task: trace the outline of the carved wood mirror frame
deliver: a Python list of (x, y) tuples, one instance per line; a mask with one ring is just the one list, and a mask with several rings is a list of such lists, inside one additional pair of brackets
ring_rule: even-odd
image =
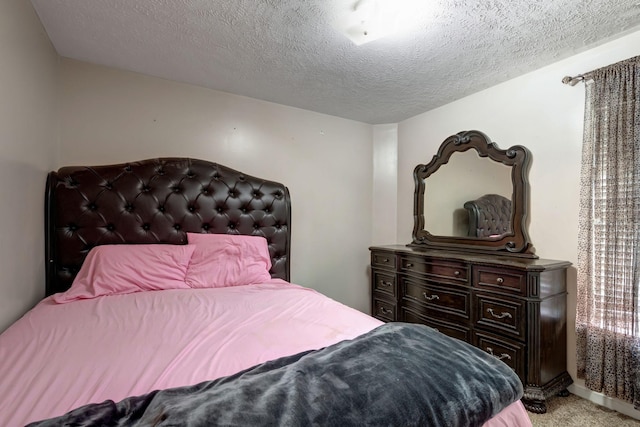
[[(414, 196), (414, 219), (413, 242), (407, 246), (471, 251), (533, 258), (537, 258), (528, 234), (529, 188), (528, 175), (531, 158), (529, 150), (520, 144), (503, 151), (482, 132), (473, 130), (458, 133), (447, 138), (441, 145), (437, 153), (428, 164), (418, 164), (414, 170), (415, 191)], [(466, 151), (474, 148), (479, 156), (511, 167), (511, 175), (513, 190), (512, 197), (511, 230), (494, 238), (475, 238), (432, 235), (425, 227), (425, 219), (424, 215), (426, 179), (434, 173), (443, 165), (448, 163), (453, 153)]]

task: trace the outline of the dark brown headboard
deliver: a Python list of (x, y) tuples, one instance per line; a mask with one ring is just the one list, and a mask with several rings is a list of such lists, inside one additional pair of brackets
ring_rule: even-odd
[(463, 206), (467, 210), (469, 219), (468, 236), (481, 238), (501, 235), (512, 232), (510, 223), (512, 214), (512, 205), (511, 200), (503, 196), (496, 194), (485, 194), (477, 199), (465, 202)]
[(264, 236), (268, 242), (273, 265), (271, 271), (272, 277), (290, 280), (290, 196), (287, 188), (282, 184), (253, 177), (212, 162), (185, 158), (160, 158), (115, 165), (98, 166), (64, 167), (48, 174), (45, 199), (46, 295), (64, 291), (69, 288), (90, 249), (96, 245), (157, 243), (186, 244), (186, 232), (242, 234)]

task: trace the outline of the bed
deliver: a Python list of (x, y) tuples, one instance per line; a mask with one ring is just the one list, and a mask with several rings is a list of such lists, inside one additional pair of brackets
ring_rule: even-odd
[[(87, 411), (115, 411), (135, 407), (153, 415), (154, 402), (164, 399), (206, 398), (218, 413), (205, 424), (236, 424), (295, 425), (420, 424), (425, 410), (446, 418), (440, 425), (531, 426), (514, 384), (508, 393), (506, 384), (514, 379), (505, 365), (463, 343), (418, 325), (386, 324), (302, 286), (290, 283), (291, 213), (289, 193), (285, 185), (254, 177), (208, 161), (183, 158), (162, 158), (116, 165), (62, 168), (48, 175), (45, 200), (46, 298), (0, 335), (0, 425), (60, 425), (70, 413), (78, 425), (100, 425), (103, 421), (86, 418)], [(413, 389), (412, 384), (433, 390), (421, 372), (427, 356), (431, 365), (451, 366), (450, 354), (459, 354), (478, 371), (505, 384), (487, 392), (491, 404), (483, 406), (483, 419), (466, 411), (480, 400), (475, 385), (489, 380), (468, 378), (453, 369), (441, 383), (464, 382), (463, 398), (447, 399), (438, 388), (435, 398), (424, 399), (425, 390)], [(373, 357), (381, 367), (371, 374), (378, 379), (360, 390), (362, 379), (351, 373), (365, 374)], [(164, 413), (152, 423), (170, 425), (174, 413)], [(454, 348), (448, 355), (435, 355), (436, 343)], [(496, 406), (494, 395), (511, 393), (511, 397)], [(391, 380), (385, 382), (382, 371), (392, 366)], [(288, 374), (296, 377), (296, 387), (283, 380)], [(326, 363), (347, 356), (348, 372), (344, 362)], [(338, 410), (352, 398), (359, 403)], [(220, 411), (231, 403), (239, 408)], [(402, 337), (409, 346), (397, 345)], [(299, 411), (304, 418), (290, 418)]]

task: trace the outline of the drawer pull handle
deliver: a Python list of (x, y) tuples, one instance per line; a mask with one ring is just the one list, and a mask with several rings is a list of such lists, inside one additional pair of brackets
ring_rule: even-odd
[(380, 281), (381, 286), (386, 287), (391, 287), (392, 285), (392, 283), (391, 282), (387, 282), (382, 280), (381, 283)]
[(454, 276), (458, 277), (461, 274), (460, 271), (456, 270), (455, 272), (454, 270)]
[(423, 292), (423, 296), (426, 300), (430, 301), (435, 300), (439, 300), (439, 296), (437, 294), (429, 295), (425, 292)]
[(384, 258), (383, 261), (384, 263), (388, 263), (389, 261), (389, 259), (388, 258)]
[(383, 314), (391, 314), (392, 312), (393, 311), (389, 309), (385, 309), (387, 308), (381, 306), (380, 308), (379, 306), (379, 311)]
[(496, 281), (498, 284), (502, 284), (504, 283), (504, 279), (502, 277), (498, 277), (496, 280)]
[(486, 311), (493, 317), (499, 319), (508, 318), (512, 318), (512, 316), (510, 313), (506, 312), (502, 312), (502, 313), (498, 315), (494, 313), (492, 308), (488, 308)]
[(410, 268), (414, 266), (412, 263), (406, 263), (405, 266), (405, 268)]
[(508, 359), (506, 360), (511, 360), (511, 356), (505, 353), (501, 354), (500, 356), (496, 355), (493, 353), (493, 349), (490, 347), (486, 347), (486, 352), (493, 356), (499, 360)]

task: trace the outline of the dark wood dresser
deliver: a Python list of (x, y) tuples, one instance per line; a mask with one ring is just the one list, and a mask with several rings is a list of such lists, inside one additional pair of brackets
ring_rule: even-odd
[(399, 245), (371, 247), (372, 315), (383, 321), (397, 321), (425, 324), (455, 338), (460, 339), (480, 348), (506, 363), (517, 373), (524, 385), (523, 403), (528, 410), (538, 413), (546, 413), (546, 400), (557, 394), (567, 394), (566, 387), (573, 382), (566, 370), (566, 270), (571, 264), (565, 261), (560, 261), (415, 248)]

